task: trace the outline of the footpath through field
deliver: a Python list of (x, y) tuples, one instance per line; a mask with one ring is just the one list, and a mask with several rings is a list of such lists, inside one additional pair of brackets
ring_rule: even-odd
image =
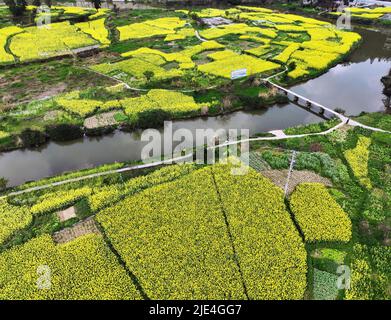
[[(52, 187), (85, 180), (112, 174), (154, 167), (167, 164), (180, 163), (189, 158), (193, 158), (193, 153), (161, 161), (158, 161), (140, 165), (126, 167), (118, 169), (106, 171), (88, 175), (70, 179), (68, 179), (26, 189), (9, 193), (0, 197), (2, 199), (7, 197), (19, 195)], [(207, 148), (210, 149), (215, 149), (232, 145), (239, 144), (246, 142), (259, 141), (291, 139), (319, 135), (325, 135), (334, 131), (346, 124), (345, 122), (340, 122), (339, 124), (323, 132), (303, 134), (291, 135), (286, 135), (281, 131), (271, 131), (271, 133), (277, 133), (277, 135), (273, 137), (259, 137), (230, 141)], [(386, 131), (381, 129), (367, 126), (352, 120), (350, 120), (348, 125), (353, 126), (358, 126), (370, 130), (380, 132), (391, 133), (390, 131)]]

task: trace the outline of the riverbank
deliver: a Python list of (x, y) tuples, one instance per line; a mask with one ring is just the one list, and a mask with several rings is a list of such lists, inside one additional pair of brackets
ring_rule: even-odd
[[(287, 57), (283, 57), (283, 53), (290, 46), (298, 47), (301, 42), (310, 38), (305, 32), (305, 27), (293, 26), (295, 34), (284, 29), (275, 31), (267, 29), (269, 35), (262, 39), (251, 35), (255, 27), (245, 26), (246, 19), (236, 19), (229, 14), (233, 21), (243, 23), (235, 25), (243, 28), (232, 32), (228, 30), (217, 36), (218, 44), (212, 33), (210, 41), (199, 41), (193, 35), (198, 29), (207, 36), (210, 30), (205, 28), (198, 19), (193, 19), (191, 13), (153, 10), (133, 10), (129, 16), (117, 15), (110, 16), (105, 26), (111, 25), (109, 35), (116, 34), (111, 45), (98, 55), (82, 61), (95, 63), (78, 69), (81, 62), (75, 57), (74, 64), (67, 72), (80, 72), (93, 81), (122, 82), (128, 93), (117, 95), (107, 92), (106, 88), (94, 88), (94, 90), (81, 90), (14, 107), (15, 103), (8, 105), (9, 111), (2, 113), (0, 151), (9, 151), (19, 148), (40, 146), (52, 138), (56, 141), (72, 140), (83, 135), (99, 135), (109, 133), (118, 128), (129, 131), (139, 128), (158, 127), (166, 120), (182, 119), (200, 116), (216, 116), (243, 109), (248, 110), (266, 107), (278, 103), (286, 102), (281, 96), (261, 86), (257, 77), (260, 73), (255, 71), (247, 75), (247, 80), (229, 80), (229, 74), (220, 74), (218, 70), (224, 66), (213, 68), (206, 72), (200, 72), (205, 65), (219, 64), (218, 55), (222, 49), (227, 53), (226, 64), (235, 63), (235, 68), (247, 66), (246, 71), (256, 67), (264, 77), (284, 69)], [(167, 42), (160, 38), (146, 38), (154, 42), (151, 48), (145, 48), (138, 39), (119, 39), (118, 32), (112, 30), (127, 28), (128, 23), (179, 16), (193, 22), (190, 36)], [(186, 88), (192, 87), (194, 102), (184, 94), (171, 95), (173, 100), (192, 102), (195, 107), (190, 111), (170, 111), (168, 105), (156, 107), (150, 106), (140, 114), (133, 114), (126, 105), (136, 101), (127, 98), (139, 98), (140, 103), (156, 89), (163, 89), (160, 99), (164, 99), (163, 90), (187, 93)], [(300, 72), (304, 72), (304, 76), (290, 76), (294, 66), (291, 65), (282, 82), (291, 84), (317, 77), (330, 68), (344, 59), (359, 45), (358, 41), (349, 40), (342, 54), (325, 52), (322, 66), (299, 59), (295, 63), (300, 65)], [(28, 69), (25, 65), (6, 73), (5, 76), (11, 75), (11, 79), (20, 78), (17, 71)], [(10, 101), (15, 97), (14, 90), (21, 86), (14, 86), (1, 90), (7, 93)], [(260, 43), (271, 43), (270, 48), (265, 54), (257, 52)], [(136, 70), (133, 62), (148, 68), (135, 78)], [(146, 61), (152, 54), (159, 65)], [(210, 14), (207, 10), (194, 13), (201, 16)], [(184, 58), (191, 67), (182, 67)], [(115, 69), (115, 65), (124, 66), (125, 70)], [(148, 90), (152, 90), (144, 96), (137, 94)], [(190, 51), (191, 45), (197, 49), (194, 53)], [(32, 66), (33, 70), (40, 62), (34, 62)], [(165, 78), (171, 71), (175, 76)], [(239, 59), (239, 51), (242, 55), (246, 60)], [(53, 67), (57, 69), (57, 62), (52, 62)], [(277, 13), (275, 19), (283, 19)], [(130, 68), (130, 73), (126, 75), (126, 68)], [(185, 53), (189, 51), (190, 57), (186, 57)], [(159, 71), (159, 78), (153, 73)], [(203, 48), (203, 43), (211, 47)], [(231, 8), (232, 14), (237, 9)], [(59, 89), (65, 91), (67, 86)], [(178, 51), (185, 56), (177, 55)], [(346, 38), (351, 35), (346, 32)], [(338, 38), (334, 41), (342, 41)]]

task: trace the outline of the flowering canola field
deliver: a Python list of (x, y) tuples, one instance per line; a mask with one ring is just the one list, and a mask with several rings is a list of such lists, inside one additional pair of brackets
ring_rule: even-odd
[[(174, 181), (151, 188), (129, 197), (115, 205), (98, 213), (97, 219), (104, 229), (111, 242), (126, 263), (127, 267), (135, 274), (148, 297), (158, 299), (299, 299), (303, 297), (306, 284), (306, 251), (298, 233), (284, 208), (283, 193), (270, 182), (253, 171), (244, 176), (231, 176), (229, 165), (216, 165), (198, 170)], [(233, 237), (232, 243), (228, 235), (229, 231)], [(240, 269), (243, 275), (243, 281), (240, 275)]]
[(322, 241), (334, 241), (347, 242), (351, 239), (352, 231), (352, 225), (348, 216), (330, 194), (324, 185), (316, 183), (304, 183), (297, 186), (290, 199), (290, 206), (295, 218), (304, 234), (305, 240), (309, 242)]
[[(360, 36), (356, 33), (338, 30), (326, 22), (294, 15), (278, 13), (267, 9), (241, 6), (229, 10), (205, 9), (195, 12), (190, 12), (186, 10), (178, 10), (179, 17), (160, 18), (118, 27), (120, 34), (120, 41), (127, 41), (162, 37), (166, 41), (173, 41), (195, 36), (195, 30), (188, 25), (195, 13), (199, 18), (222, 17), (229, 19), (227, 24), (211, 28), (205, 28), (198, 32), (203, 41), (198, 45), (190, 46), (181, 51), (165, 52), (155, 48), (143, 47), (123, 53), (122, 57), (127, 59), (114, 63), (105, 63), (93, 67), (94, 70), (120, 78), (125, 81), (140, 84), (146, 83), (150, 80), (145, 78), (145, 73), (150, 71), (153, 80), (165, 80), (185, 76), (196, 70), (209, 76), (230, 79), (232, 71), (245, 68), (248, 76), (258, 74), (266, 74), (283, 70), (284, 66), (289, 66), (288, 79), (295, 80), (314, 75), (325, 70), (343, 58), (360, 40)], [(236, 49), (235, 54), (215, 56), (208, 55), (210, 62), (199, 64), (193, 59), (204, 50), (214, 51), (216, 54), (227, 49), (228, 42), (239, 46), (243, 43), (248, 42), (252, 43), (252, 48)], [(165, 66), (174, 61), (178, 63), (178, 67), (165, 70)]]
[[(247, 68), (247, 76), (258, 74), (266, 74), (283, 70), (285, 66), (289, 66), (288, 79), (295, 80), (311, 76), (328, 68), (344, 57), (360, 41), (360, 36), (356, 33), (338, 30), (328, 23), (314, 19), (288, 14), (283, 14), (267, 9), (253, 7), (239, 6), (227, 10), (209, 9), (193, 12), (178, 10), (176, 16), (164, 17), (118, 26), (105, 26), (105, 19), (108, 12), (104, 10), (95, 12), (81, 8), (54, 7), (54, 14), (73, 15), (89, 15), (87, 22), (73, 23), (68, 21), (52, 23), (49, 27), (29, 27), (25, 28), (9, 27), (0, 29), (0, 64), (30, 61), (65, 55), (76, 49), (97, 45), (103, 48), (111, 45), (110, 33), (117, 34), (118, 40), (131, 42), (141, 39), (155, 39), (162, 38), (169, 46), (176, 42), (195, 37), (197, 28), (193, 20), (194, 14), (199, 18), (222, 17), (230, 20), (227, 24), (211, 28), (203, 28), (199, 33), (202, 40), (199, 45), (190, 45), (181, 51), (165, 52), (155, 48), (143, 47), (122, 54), (123, 60), (115, 63), (106, 63), (91, 67), (96, 71), (120, 77), (126, 74), (125, 81), (144, 84), (151, 80), (168, 80), (187, 76), (196, 70), (208, 76), (229, 79), (232, 71)], [(198, 65), (194, 58), (200, 53), (207, 50), (218, 51), (227, 49), (227, 39), (238, 46), (234, 55), (212, 59), (207, 63)], [(166, 66), (171, 62), (179, 63), (177, 67), (167, 69)], [(239, 48), (245, 42), (252, 43), (251, 48)], [(146, 72), (152, 74), (152, 78), (146, 77)]]
[(64, 244), (56, 245), (49, 235), (43, 235), (33, 239), (22, 245), (14, 247), (0, 254), (0, 299), (62, 299), (67, 300), (82, 299), (140, 299), (140, 295), (136, 289), (131, 279), (119, 264), (115, 256), (108, 248), (100, 235), (90, 234)]

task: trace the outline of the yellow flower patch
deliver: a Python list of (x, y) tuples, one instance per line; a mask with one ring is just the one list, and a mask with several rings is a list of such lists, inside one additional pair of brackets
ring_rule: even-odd
[(351, 16), (355, 18), (368, 19), (377, 19), (383, 16), (385, 14), (383, 13), (364, 13), (362, 14), (352, 14)]
[(238, 54), (230, 50), (225, 50), (223, 51), (218, 51), (208, 55), (208, 57), (214, 60), (219, 60), (226, 59), (231, 57), (238, 56)]
[(53, 193), (49, 193), (45, 194), (40, 198), (39, 202), (32, 206), (30, 210), (31, 214), (35, 215), (40, 214), (52, 212), (56, 210), (62, 209), (73, 204), (82, 198), (87, 196), (91, 194), (92, 190), (88, 187), (82, 187), (84, 188), (62, 191)]
[(300, 60), (304, 62), (308, 67), (317, 70), (322, 70), (328, 68), (340, 55), (336, 53), (317, 51), (318, 50), (303, 49), (305, 50), (298, 50), (292, 53), (291, 56), (294, 60)]
[(249, 53), (258, 57), (259, 57), (268, 53), (274, 49), (269, 45), (263, 45), (258, 47), (246, 50), (246, 53)]
[(120, 33), (120, 41), (131, 39), (135, 39), (151, 37), (161, 35), (175, 34), (175, 30), (184, 26), (186, 22), (177, 17), (169, 17), (165, 18), (161, 18), (153, 20), (149, 20), (141, 23), (136, 23), (124, 26), (122, 26), (117, 28)]
[(56, 99), (57, 104), (65, 110), (78, 115), (85, 117), (92, 114), (100, 108), (103, 104), (103, 102), (95, 100), (81, 99), (76, 99), (76, 100), (65, 98), (67, 97), (61, 97)]
[(1, 244), (17, 231), (26, 227), (31, 223), (32, 217), (27, 207), (21, 207), (8, 204), (6, 199), (2, 199), (0, 202), (0, 244)]
[[(155, 79), (166, 79), (183, 75), (182, 70), (187, 69), (194, 68), (195, 64), (191, 58), (195, 55), (204, 51), (223, 48), (225, 47), (215, 41), (206, 41), (178, 52), (168, 53), (157, 50), (144, 47), (133, 51), (127, 52), (122, 54), (123, 57), (134, 57), (134, 59), (125, 60), (114, 64), (103, 64), (93, 67), (94, 70), (105, 73), (109, 73), (116, 70), (122, 71), (137, 77), (139, 78), (143, 77), (145, 71), (152, 71)], [(166, 62), (179, 62), (179, 69), (174, 69), (166, 70), (159, 66)]]
[(239, 38), (239, 39), (248, 40), (265, 44), (269, 44), (271, 41), (272, 40), (268, 38), (264, 38), (252, 35), (241, 35)]
[(184, 94), (179, 92), (174, 91), (170, 91), (162, 89), (152, 89), (145, 95), (138, 97), (134, 98), (130, 98), (124, 99), (120, 101), (122, 105), (125, 109), (125, 113), (129, 115), (136, 115), (142, 112), (149, 110), (153, 110), (158, 109), (166, 111), (172, 114), (180, 114), (185, 115), (193, 112), (197, 112), (201, 110), (202, 106), (206, 104), (200, 105), (195, 102), (193, 97)]
[(273, 12), (273, 10), (265, 8), (258, 7), (246, 6), (238, 5), (237, 8), (244, 11), (251, 11), (258, 12), (269, 13)]
[(255, 12), (257, 13), (251, 12), (240, 13), (240, 19), (243, 19), (253, 21), (258, 21), (276, 23), (290, 23), (290, 21), (284, 17), (272, 14), (266, 14), (262, 12)]
[(194, 37), (195, 35), (195, 30), (192, 28), (181, 28), (183, 29), (175, 30), (177, 31), (173, 34), (169, 34), (165, 37), (164, 41), (171, 41), (185, 39), (189, 37)]
[(183, 75), (179, 69), (175, 69), (167, 70), (157, 64), (152, 63), (151, 61), (156, 62), (157, 60), (160, 64), (162, 60), (155, 56), (148, 54), (147, 56), (143, 56), (143, 59), (140, 59), (140, 57), (124, 60), (116, 63), (108, 64), (105, 63), (91, 67), (94, 70), (105, 74), (109, 74), (121, 72), (125, 73), (130, 76), (142, 81), (146, 80), (145, 72), (151, 72), (154, 79), (167, 79)]
[(203, 9), (199, 12), (196, 12), (197, 17), (201, 18), (218, 17), (224, 17), (225, 15), (225, 10), (218, 9), (214, 8), (205, 8), (207, 9)]
[(64, 244), (55, 245), (50, 235), (46, 234), (33, 239), (22, 245), (16, 246), (0, 254), (0, 299), (33, 300), (60, 300), (109, 299), (141, 299), (140, 295), (123, 267), (119, 264), (117, 259), (107, 246), (101, 235), (94, 234), (86, 235)]
[(0, 64), (6, 63), (10, 63), (14, 62), (14, 56), (5, 51), (5, 48), (8, 38), (18, 33), (23, 32), (23, 29), (20, 28), (15, 26), (11, 26), (11, 27), (0, 28)]
[(355, 176), (358, 178), (362, 185), (369, 189), (373, 188), (371, 182), (368, 176), (368, 167), (369, 151), (369, 147), (371, 143), (371, 139), (366, 137), (360, 136), (355, 148), (350, 150), (345, 151), (344, 155), (350, 166)]
[(88, 202), (90, 207), (93, 212), (97, 212), (106, 207), (114, 204), (125, 197), (139, 192), (150, 187), (169, 182), (179, 178), (197, 169), (194, 164), (183, 164), (181, 165), (166, 166), (147, 175), (143, 175), (129, 180), (119, 185), (104, 186), (95, 191), (94, 193), (88, 197)]
[(282, 25), (277, 25), (274, 27), (278, 30), (286, 32), (304, 32), (307, 30), (304, 27), (296, 25), (290, 24), (280, 24)]
[(75, 26), (79, 28), (85, 33), (90, 34), (93, 38), (97, 40), (104, 45), (108, 45), (112, 42), (108, 39), (109, 33), (105, 26), (105, 20), (104, 18), (102, 19), (85, 22), (75, 24)]
[(226, 78), (230, 78), (232, 71), (245, 68), (247, 69), (247, 76), (268, 71), (279, 68), (279, 65), (265, 60), (255, 58), (251, 56), (243, 54), (245, 55), (233, 56), (229, 58), (212, 62), (198, 66), (198, 69), (203, 72)]
[(322, 28), (309, 28), (306, 30), (309, 35), (310, 35), (311, 39), (312, 40), (316, 41), (317, 40), (326, 40), (330, 38), (336, 38), (336, 34), (335, 29), (331, 28), (324, 27)]
[(51, 8), (55, 10), (62, 10), (64, 14), (78, 15), (82, 15), (87, 14), (92, 11), (94, 10), (92, 9), (80, 7), (64, 6), (52, 6)]
[(277, 56), (274, 59), (283, 63), (286, 63), (292, 54), (294, 52), (299, 49), (300, 45), (301, 44), (296, 43), (292, 43)]
[(101, 8), (97, 10), (96, 13), (89, 16), (89, 20), (91, 20), (103, 17), (107, 15), (111, 10), (109, 9)]
[(288, 73), (287, 76), (293, 79), (297, 79), (304, 76), (309, 74), (309, 71), (302, 67), (298, 66), (296, 66), (296, 68)]
[[(245, 175), (235, 175), (231, 173), (231, 169), (229, 165), (218, 164), (211, 167), (216, 183), (216, 187), (220, 194), (222, 207), (226, 213), (228, 223), (235, 247), (249, 298), (253, 300), (271, 299), (275, 300), (294, 299), (302, 299), (306, 288), (306, 251), (303, 243), (285, 207), (282, 190), (251, 168)], [(273, 272), (269, 269), (272, 265)]]
[(352, 225), (348, 216), (330, 194), (324, 185), (317, 183), (304, 183), (297, 186), (290, 198), (290, 207), (299, 226), (302, 231), (307, 242), (326, 241), (336, 241), (347, 242), (351, 239), (352, 233)]
[(220, 205), (219, 200), (215, 191), (212, 178), (208, 168), (188, 175), (173, 182), (153, 187), (128, 198), (114, 206), (98, 213), (97, 218), (105, 230), (112, 243), (128, 267), (136, 275), (147, 295), (152, 299), (245, 299), (244, 289), (241, 280), (239, 270), (233, 258), (233, 254)]
[[(174, 181), (147, 189), (127, 198), (115, 205), (99, 212), (97, 218), (115, 248), (127, 265), (134, 273), (148, 296), (153, 299), (245, 299), (243, 281), (250, 299), (302, 299), (306, 286), (306, 251), (298, 233), (285, 209), (282, 192), (266, 179), (253, 172), (243, 176), (233, 176), (230, 172), (230, 167), (226, 165), (217, 165), (197, 170)], [(229, 240), (226, 219), (237, 254), (232, 256), (232, 247)], [(236, 258), (240, 262), (241, 276), (235, 262)], [(272, 264), (274, 272), (269, 272)], [(257, 192), (249, 192), (256, 188)], [(164, 258), (164, 263), (158, 263)]]
[(68, 53), (73, 49), (90, 46), (97, 44), (96, 40), (94, 40), (88, 35), (78, 30), (76, 26), (72, 25), (68, 22), (50, 24), (48, 28), (44, 27), (40, 28), (36, 27), (29, 27), (24, 29), (25, 32), (15, 35), (12, 39), (10, 45), (10, 50), (23, 61), (25, 61), (46, 58)]

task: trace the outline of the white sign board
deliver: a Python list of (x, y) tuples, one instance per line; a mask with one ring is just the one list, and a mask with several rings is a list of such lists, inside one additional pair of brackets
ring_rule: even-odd
[(248, 76), (247, 75), (247, 70), (248, 69), (245, 68), (241, 69), (235, 70), (231, 72), (231, 79), (236, 79), (244, 77)]

